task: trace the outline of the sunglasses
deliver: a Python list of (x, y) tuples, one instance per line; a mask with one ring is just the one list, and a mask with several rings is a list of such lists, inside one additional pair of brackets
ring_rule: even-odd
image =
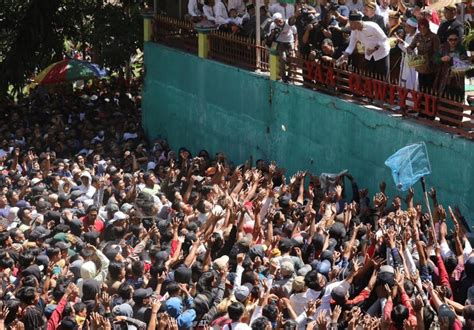
[(458, 41), (458, 39), (456, 38), (449, 38), (448, 41)]

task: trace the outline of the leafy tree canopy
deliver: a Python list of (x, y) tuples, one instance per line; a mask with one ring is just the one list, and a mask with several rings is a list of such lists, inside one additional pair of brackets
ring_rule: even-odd
[(0, 96), (5, 96), (11, 85), (18, 92), (25, 84), (38, 70), (43, 69), (49, 64), (62, 59), (65, 51), (72, 45), (82, 51), (89, 48), (92, 52), (94, 62), (114, 70), (122, 68), (136, 49), (140, 47), (142, 41), (140, 7), (140, 1), (126, 0), (46, 0), (2, 0), (0, 14), (0, 78)]

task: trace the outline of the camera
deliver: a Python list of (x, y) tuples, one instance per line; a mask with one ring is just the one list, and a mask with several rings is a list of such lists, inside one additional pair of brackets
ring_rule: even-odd
[(305, 27), (310, 24), (312, 24), (314, 25), (318, 23), (319, 19), (319, 15), (313, 12), (312, 12), (307, 8), (302, 8), (300, 12), (301, 12), (300, 18), (303, 25)]
[(323, 52), (320, 50), (314, 49), (310, 51), (309, 58), (311, 60), (317, 60), (321, 59), (322, 56), (324, 56)]
[(337, 8), (338, 10), (340, 6), (339, 5), (339, 4), (332, 2), (330, 4), (329, 2), (328, 11), (337, 11)]
[(276, 28), (272, 29), (272, 32), (276, 34), (279, 34), (281, 32), (281, 28), (279, 27), (274, 27)]

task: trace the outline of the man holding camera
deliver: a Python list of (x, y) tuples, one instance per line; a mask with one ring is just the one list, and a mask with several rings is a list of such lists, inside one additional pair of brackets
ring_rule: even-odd
[(352, 32), (351, 33), (349, 45), (344, 52), (338, 61), (339, 62), (346, 60), (353, 52), (358, 41), (361, 42), (365, 49), (365, 56), (366, 66), (370, 72), (385, 76), (388, 74), (389, 64), (389, 57), (390, 47), (388, 39), (384, 32), (377, 23), (362, 21), (363, 15), (359, 12), (352, 12), (349, 17), (349, 21)]
[(284, 82), (288, 82), (288, 76), (286, 68), (287, 64), (287, 58), (292, 55), (295, 48), (295, 43), (297, 31), (296, 27), (294, 25), (290, 25), (287, 20), (283, 18), (282, 14), (278, 12), (272, 15), (273, 21), (270, 27), (270, 33), (267, 37), (267, 44), (273, 48), (275, 42), (276, 44), (276, 49), (280, 57), (280, 74)]

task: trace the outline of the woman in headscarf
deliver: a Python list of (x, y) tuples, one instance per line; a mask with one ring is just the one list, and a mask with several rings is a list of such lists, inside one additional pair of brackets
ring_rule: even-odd
[(425, 18), (421, 18), (418, 22), (419, 33), (416, 34), (411, 44), (407, 48), (408, 53), (412, 53), (417, 48), (417, 54), (423, 58), (423, 63), (417, 66), (416, 69), (418, 73), (419, 85), (419, 90), (423, 92), (431, 90), (436, 76), (437, 67), (433, 60), (434, 56), (439, 50), (440, 43), (437, 35), (432, 32), (429, 27), (429, 21)]
[[(442, 97), (454, 98), (458, 102), (463, 102), (464, 96), (464, 71), (459, 70), (467, 58), (467, 54), (466, 50), (462, 45), (459, 39), (458, 33), (455, 29), (448, 32), (447, 41), (441, 45), (441, 50), (435, 55), (435, 60), (440, 66), (434, 85), (438, 94)], [(453, 106), (452, 110), (460, 112), (457, 115), (450, 112), (444, 112), (440, 109), (439, 114), (442, 116), (448, 117), (453, 119), (453, 121), (440, 118), (442, 124), (456, 125), (462, 121), (462, 108), (456, 109)]]
[(448, 37), (446, 42), (442, 44), (439, 51), (435, 57), (435, 62), (439, 64), (440, 68), (435, 83), (439, 95), (443, 96), (447, 91), (459, 101), (464, 97), (464, 73), (455, 72), (455, 62), (459, 61), (463, 61), (467, 59), (467, 54), (466, 50), (460, 41), (457, 31), (453, 30), (448, 31)]

